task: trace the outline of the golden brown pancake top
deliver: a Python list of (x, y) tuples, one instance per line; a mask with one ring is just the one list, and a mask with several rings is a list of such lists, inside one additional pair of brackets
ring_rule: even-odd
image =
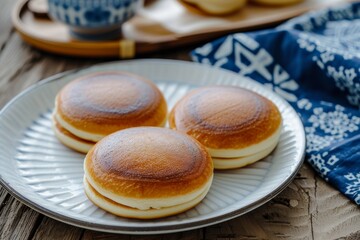
[(100, 72), (84, 76), (67, 84), (59, 93), (56, 100), (57, 112), (67, 123), (78, 129), (92, 133), (101, 134), (108, 134), (121, 129), (136, 126), (158, 126), (163, 122), (167, 112), (167, 108), (165, 100), (162, 94), (156, 86), (151, 82), (139, 76), (123, 72)]
[(250, 146), (258, 143), (270, 137), (281, 126), (281, 115), (277, 107), (269, 100), (251, 91), (239, 87), (229, 86), (213, 86), (209, 87), (203, 87), (192, 91), (179, 101), (172, 110), (169, 117), (170, 127), (190, 135), (199, 141), (207, 147), (217, 149), (238, 149)]
[(206, 184), (211, 178), (213, 171), (213, 167), (211, 157), (203, 146), (191, 137), (173, 130), (164, 128), (148, 127), (140, 127), (136, 128), (131, 128), (116, 132), (106, 137), (96, 144), (94, 148), (90, 150), (86, 157), (85, 166), (91, 178), (104, 189), (123, 196), (138, 198), (156, 198), (176, 196), (198, 190)]

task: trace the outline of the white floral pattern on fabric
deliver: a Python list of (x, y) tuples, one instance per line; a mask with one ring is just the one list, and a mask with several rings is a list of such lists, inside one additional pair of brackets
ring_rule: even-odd
[(336, 164), (340, 159), (335, 155), (333, 155), (328, 159), (327, 164), (332, 166)]
[(276, 64), (274, 68), (273, 79), (273, 83), (269, 83), (264, 85), (266, 86), (274, 91), (290, 102), (295, 102), (298, 100), (297, 99), (296, 95), (292, 93), (292, 92), (297, 90), (299, 87), (297, 83), (292, 79), (290, 77), (288, 73), (282, 69), (280, 65)]
[(326, 181), (328, 180), (326, 177), (326, 176), (330, 171), (330, 170), (327, 166), (325, 161), (320, 153), (316, 154), (314, 154), (310, 155), (309, 161), (315, 168)]
[[(360, 87), (358, 70), (352, 67), (348, 68), (344, 66), (337, 66), (335, 62), (336, 58), (342, 58), (345, 60), (350, 60), (355, 58), (360, 59), (360, 19), (352, 20), (330, 21), (328, 14), (321, 17), (323, 18), (327, 18), (327, 22), (320, 21), (316, 21), (317, 17), (313, 22), (309, 21), (313, 26), (309, 29), (313, 29), (319, 26), (324, 28), (321, 34), (314, 34), (310, 32), (304, 32), (300, 33), (297, 42), (300, 48), (312, 53), (314, 54), (312, 60), (317, 64), (320, 69), (324, 70), (326, 74), (334, 80), (337, 87), (342, 91), (347, 92), (347, 99), (350, 104), (360, 107)], [(340, 13), (340, 15), (350, 16), (350, 11), (346, 10)], [(358, 78), (357, 82), (353, 81)], [(306, 27), (309, 28), (308, 24)]]
[(347, 183), (346, 191), (345, 194), (352, 195), (355, 200), (356, 203), (360, 205), (360, 172), (356, 174), (350, 173), (349, 173), (346, 175), (343, 176), (348, 180), (349, 180), (349, 183)]
[(323, 136), (312, 133), (308, 133), (312, 131), (312, 128), (305, 127), (306, 136), (307, 144), (306, 152), (309, 153), (313, 152), (317, 152), (331, 145), (336, 139), (332, 136), (327, 135)]
[(314, 108), (313, 111), (314, 114), (310, 117), (308, 121), (312, 124), (312, 128), (316, 128), (320, 129), (325, 133), (332, 135), (336, 139), (342, 139), (348, 135), (348, 132), (353, 132), (359, 129), (358, 125), (360, 124), (360, 118), (355, 116), (350, 116), (344, 112), (345, 108), (339, 105), (335, 105), (335, 111), (329, 112), (324, 112), (323, 108)]
[(254, 72), (258, 73), (268, 81), (272, 81), (272, 75), (268, 69), (271, 64), (273, 63), (273, 59), (271, 55), (264, 49), (259, 49), (258, 51), (248, 50), (248, 47), (244, 43), (240, 44), (240, 42), (235, 42), (234, 46), (235, 56), (235, 64), (239, 69), (239, 74), (246, 76)]
[(335, 155), (328, 154), (330, 153), (328, 152), (323, 152), (322, 154), (318, 153), (310, 154), (309, 161), (309, 163), (313, 165), (316, 171), (327, 181), (329, 181), (328, 174), (334, 169), (332, 169), (340, 159)]
[(343, 91), (347, 91), (349, 93), (347, 96), (348, 101), (353, 105), (358, 106), (360, 107), (360, 83), (358, 82), (354, 82), (354, 81), (358, 76), (357, 72), (356, 72), (355, 68), (351, 68), (345, 69), (344, 66), (340, 66), (337, 70), (335, 67), (331, 66), (327, 66), (326, 71), (327, 74), (334, 79), (336, 85), (339, 89)]
[[(298, 99), (294, 92), (299, 89), (298, 85), (283, 68), (278, 64), (274, 64), (274, 59), (265, 49), (260, 47), (259, 43), (246, 35), (239, 33), (226, 37), (222, 43), (217, 49), (214, 54), (214, 58), (211, 64), (218, 67), (224, 66), (228, 61), (230, 55), (234, 55), (234, 63), (238, 70), (237, 71), (240, 75), (247, 76), (256, 72), (262, 76), (267, 81), (266, 86), (274, 91), (290, 102), (296, 102)], [(202, 47), (195, 50), (196, 55), (207, 55), (213, 48), (211, 45), (207, 44)], [(200, 61), (195, 54), (194, 59), (203, 63), (208, 64), (210, 63), (208, 58), (202, 58)]]
[(344, 25), (343, 21), (331, 22), (331, 21), (326, 23), (325, 28), (323, 35), (318, 34), (318, 35), (311, 34), (304, 32), (299, 35), (298, 43), (300, 48), (302, 48), (310, 52), (316, 51), (322, 54), (327, 54), (327, 58), (324, 63), (334, 60), (334, 55), (338, 55), (343, 57), (346, 60), (356, 58), (354, 57), (360, 58), (360, 45), (355, 43), (356, 41), (360, 41), (360, 20), (352, 21), (350, 25), (347, 20)]
[(300, 109), (309, 111), (307, 110), (310, 110), (312, 108), (312, 104), (310, 100), (306, 98), (304, 98), (297, 101), (297, 107)]
[[(313, 152), (317, 152), (329, 146), (336, 141), (342, 140), (350, 135), (348, 134), (359, 130), (360, 121), (359, 117), (355, 116), (345, 113), (345, 108), (339, 105), (334, 106), (334, 111), (326, 111), (321, 107), (317, 107), (312, 109), (312, 115), (308, 119), (308, 123), (305, 128), (307, 143), (307, 147), (306, 151), (309, 153)], [(322, 103), (326, 106), (333, 106), (331, 103)]]

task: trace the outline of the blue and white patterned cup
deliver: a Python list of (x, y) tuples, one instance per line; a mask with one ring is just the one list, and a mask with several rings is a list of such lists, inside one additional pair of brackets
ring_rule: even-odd
[(140, 6), (143, 0), (48, 0), (49, 12), (50, 17), (67, 25), (70, 29), (71, 35), (75, 38), (83, 40), (108, 40), (118, 38), (121, 32), (121, 25), (135, 15), (136, 11)]

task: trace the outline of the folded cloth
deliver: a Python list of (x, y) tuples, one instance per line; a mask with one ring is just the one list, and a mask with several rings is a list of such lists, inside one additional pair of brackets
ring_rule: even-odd
[(274, 29), (245, 33), (237, 33), (221, 38), (196, 49), (192, 53), (193, 60), (231, 70), (260, 82), (287, 100), (300, 115), (305, 127), (307, 144), (306, 153), (306, 159), (321, 176), (358, 205), (360, 205), (360, 59), (360, 3), (352, 3), (310, 13), (293, 19)]

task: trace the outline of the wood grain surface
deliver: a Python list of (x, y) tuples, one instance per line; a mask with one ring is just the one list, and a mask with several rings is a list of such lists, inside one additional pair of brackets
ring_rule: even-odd
[[(87, 230), (65, 224), (49, 218), (34, 211), (13, 198), (10, 194), (0, 187), (0, 239), (122, 239), (145, 240), (154, 239), (174, 240), (179, 239), (189, 240), (196, 239), (216, 239), (221, 240), (246, 239), (360, 239), (360, 209), (341, 194), (321, 179), (317, 177), (309, 165), (304, 164), (294, 181), (279, 195), (263, 206), (249, 213), (235, 219), (219, 224), (196, 230), (179, 233), (161, 235), (143, 236), (118, 235)], [(104, 61), (103, 59), (91, 60), (60, 57), (37, 51), (23, 42), (13, 28), (11, 23), (10, 14), (15, 2), (14, 0), (1, 0), (0, 5), (0, 108), (4, 106), (11, 98), (26, 88), (40, 80), (52, 75), (63, 71), (92, 65)], [(181, 59), (189, 61), (188, 52), (196, 46), (192, 46), (187, 49), (182, 48), (175, 51), (158, 53), (141, 57)]]

